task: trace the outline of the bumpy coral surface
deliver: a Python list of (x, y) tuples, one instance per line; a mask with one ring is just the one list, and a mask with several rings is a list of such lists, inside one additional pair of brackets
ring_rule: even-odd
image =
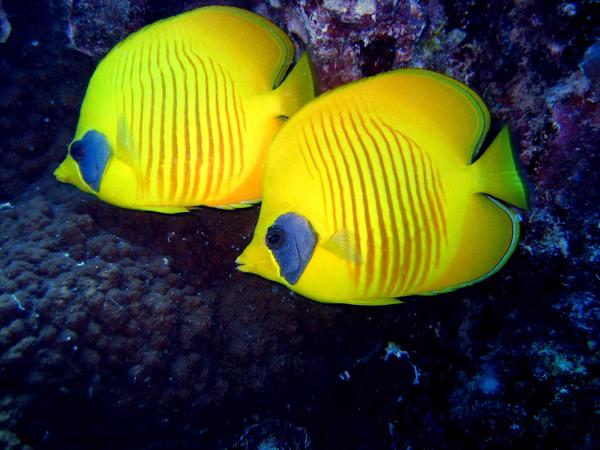
[(493, 134), (508, 121), (534, 195), (531, 211), (523, 214), (523, 238), (515, 255), (500, 273), (479, 285), (433, 298), (409, 298), (404, 305), (376, 309), (314, 303), (270, 282), (236, 272), (234, 259), (250, 238), (259, 207), (231, 212), (203, 208), (186, 215), (170, 216), (117, 209), (53, 179), (52, 174), (72, 136), (85, 86), (99, 58), (117, 41), (148, 22), (210, 3), (203, 1), (48, 1), (33, 10), (23, 2), (3, 0), (0, 10), (0, 35), (11, 25), (12, 31), (0, 48), (0, 392), (0, 447), (16, 449), (344, 448), (594, 448), (597, 435), (598, 352), (600, 233), (598, 173), (600, 46), (595, 2), (469, 2), (382, 0), (227, 1), (269, 17), (291, 35), (299, 51), (310, 51), (322, 90), (395, 67), (418, 66), (445, 72), (469, 84), (482, 95), (493, 114)]

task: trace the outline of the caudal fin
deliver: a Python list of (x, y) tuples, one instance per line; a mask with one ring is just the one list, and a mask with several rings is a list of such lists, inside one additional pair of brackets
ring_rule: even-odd
[(520, 170), (517, 158), (511, 140), (508, 126), (504, 126), (487, 150), (473, 163), (473, 167), (477, 170), (478, 183), (481, 193), (488, 194), (500, 200), (523, 209), (528, 209), (529, 205), (529, 196), (525, 182)]
[(280, 114), (289, 118), (292, 115), (315, 96), (315, 85), (312, 67), (308, 53), (306, 51), (299, 59), (297, 63), (282, 83), (276, 90), (280, 95), (282, 109)]

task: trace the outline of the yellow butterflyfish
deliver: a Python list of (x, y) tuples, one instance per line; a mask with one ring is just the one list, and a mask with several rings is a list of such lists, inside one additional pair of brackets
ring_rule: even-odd
[(228, 208), (247, 206), (261, 199), (265, 153), (269, 144), (286, 119), (314, 96), (313, 78), (308, 55), (303, 55), (290, 73), (285, 77), (294, 55), (293, 45), (283, 31), (263, 17), (238, 8), (215, 6), (196, 9), (152, 24), (132, 34), (110, 51), (97, 67), (90, 81), (82, 106), (77, 129), (66, 158), (54, 173), (57, 178), (114, 205), (128, 208), (170, 213), (183, 212), (200, 205)]
[(507, 205), (527, 208), (528, 196), (512, 147), (508, 129), (504, 127), (485, 152), (478, 151), (489, 129), (490, 113), (481, 98), (467, 86), (444, 75), (420, 69), (400, 69), (349, 84), (317, 97), (290, 119), (271, 144), (265, 166), (263, 203), (252, 241), (237, 260), (241, 271), (254, 273), (282, 284), (307, 297), (318, 301), (370, 305), (398, 303), (397, 297), (412, 295), (430, 295), (449, 291), (481, 281), (499, 270), (514, 251), (519, 237), (519, 214)]

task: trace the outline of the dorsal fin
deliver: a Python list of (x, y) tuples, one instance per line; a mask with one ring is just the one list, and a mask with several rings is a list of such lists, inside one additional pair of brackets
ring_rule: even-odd
[(484, 102), (472, 89), (460, 82), (442, 74), (422, 69), (400, 69), (388, 72), (357, 83), (372, 83), (369, 90), (370, 104), (376, 104), (383, 120), (417, 141), (426, 141), (434, 137), (444, 137), (444, 151), (454, 152), (460, 160), (469, 165), (475, 158), (489, 129), (490, 121), (490, 114)]
[(282, 30), (269, 20), (250, 11), (234, 7), (220, 6), (206, 6), (157, 22), (146, 27), (143, 32), (136, 35), (154, 38), (153, 33), (159, 39), (167, 33), (171, 33), (182, 38), (185, 45), (195, 47), (199, 55), (213, 57), (217, 57), (221, 63), (224, 57), (231, 59), (231, 66), (267, 81), (269, 90), (275, 87), (282, 81), (293, 58), (294, 50), (291, 40)]

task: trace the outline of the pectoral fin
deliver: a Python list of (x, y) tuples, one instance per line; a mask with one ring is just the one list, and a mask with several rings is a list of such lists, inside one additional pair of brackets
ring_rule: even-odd
[(138, 168), (137, 159), (137, 153), (133, 137), (130, 129), (127, 125), (124, 115), (122, 113), (119, 117), (117, 127), (117, 144), (119, 152), (119, 158), (134, 168)]
[(355, 263), (361, 263), (360, 253), (355, 236), (349, 229), (338, 229), (322, 246), (327, 250), (333, 253), (339, 257)]

